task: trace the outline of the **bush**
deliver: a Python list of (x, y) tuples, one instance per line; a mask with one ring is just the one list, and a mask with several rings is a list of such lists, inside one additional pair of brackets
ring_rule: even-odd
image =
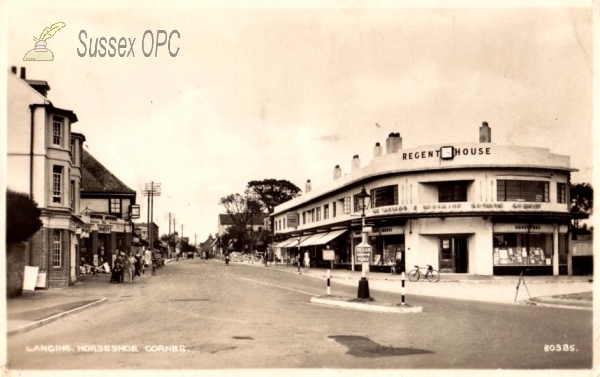
[(23, 193), (18, 193), (7, 189), (6, 206), (7, 211), (6, 224), (6, 238), (7, 242), (19, 242), (26, 241), (42, 228), (42, 222), (40, 219), (41, 211), (38, 207), (36, 202), (30, 199), (28, 195)]

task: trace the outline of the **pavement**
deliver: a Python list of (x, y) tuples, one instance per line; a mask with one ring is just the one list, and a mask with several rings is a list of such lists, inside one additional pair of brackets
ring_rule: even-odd
[[(584, 310), (592, 310), (593, 298), (591, 277), (573, 276), (524, 276), (525, 283), (519, 283), (519, 276), (484, 276), (457, 274), (442, 274), (439, 282), (418, 281), (414, 282), (405, 281), (405, 298), (409, 305), (411, 295), (431, 296), (444, 298), (512, 304), (514, 303)], [(58, 288), (30, 291), (24, 291), (22, 296), (6, 300), (7, 320), (6, 324), (8, 336), (27, 331), (89, 308), (102, 304), (111, 298), (111, 291), (118, 291), (119, 285), (109, 285), (110, 273), (92, 276), (81, 276), (80, 281), (66, 288)], [(386, 273), (366, 272), (372, 294), (376, 291), (397, 292), (400, 296), (402, 289), (402, 276)], [(259, 263), (243, 263), (258, 268), (267, 268), (283, 273), (298, 274), (310, 278), (323, 279), (324, 295), (326, 288), (327, 270), (319, 268), (301, 269), (299, 274), (298, 267), (288, 267), (284, 264), (270, 264), (266, 267)], [(339, 284), (356, 286), (363, 272), (335, 269), (330, 271), (331, 294), (335, 296), (335, 287)], [(217, 260), (211, 260), (212, 263), (225, 263)]]

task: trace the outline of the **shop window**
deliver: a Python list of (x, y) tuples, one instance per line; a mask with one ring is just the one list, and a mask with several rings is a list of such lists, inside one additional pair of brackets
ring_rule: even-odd
[(504, 233), (506, 234), (494, 234), (494, 241), (493, 254), (494, 266), (547, 266), (552, 265), (552, 234)]
[(52, 246), (53, 254), (53, 267), (61, 267), (62, 265), (62, 240), (61, 231), (59, 230), (54, 230), (53, 235), (53, 242)]
[(63, 167), (59, 166), (53, 166), (53, 203), (61, 203), (62, 201), (62, 195)]
[(438, 200), (440, 203), (445, 202), (467, 202), (467, 192), (468, 182), (462, 181), (454, 181), (452, 182), (442, 182), (438, 184)]
[(557, 183), (557, 203), (567, 203), (566, 196), (566, 184), (564, 183)]
[(388, 186), (376, 188), (371, 191), (372, 208), (375, 208), (385, 206), (398, 205), (398, 185), (392, 185)]
[(327, 204), (325, 204), (323, 208), (323, 216), (324, 220), (328, 219), (329, 217), (329, 205)]
[(60, 146), (62, 141), (63, 122), (63, 118), (61, 117), (54, 116), (53, 119), (53, 144), (56, 145)]
[(549, 202), (549, 182), (539, 181), (509, 180), (497, 180), (497, 201), (516, 201), (539, 202)]

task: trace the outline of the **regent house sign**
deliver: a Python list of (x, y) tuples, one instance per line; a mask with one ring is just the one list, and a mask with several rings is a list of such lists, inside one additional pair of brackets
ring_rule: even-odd
[(439, 203), (416, 205), (402, 205), (381, 207), (372, 209), (372, 213), (376, 215), (383, 214), (403, 213), (428, 212), (436, 211), (437, 212), (463, 212), (470, 211), (474, 212), (494, 210), (544, 210), (548, 203), (509, 203), (505, 202), (499, 203), (475, 203), (463, 202), (461, 203)]
[(414, 152), (402, 153), (402, 160), (414, 160), (432, 158), (451, 159), (456, 156), (466, 156), (487, 155), (491, 155), (491, 147), (481, 147), (459, 148), (455, 148), (451, 146), (442, 147), (437, 150), (431, 150)]

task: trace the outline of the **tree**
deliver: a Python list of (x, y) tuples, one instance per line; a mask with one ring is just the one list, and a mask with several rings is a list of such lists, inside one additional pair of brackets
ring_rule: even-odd
[(298, 196), (302, 191), (294, 184), (286, 180), (265, 179), (260, 181), (252, 180), (247, 185), (247, 191), (255, 195), (257, 200), (261, 203), (266, 212), (273, 213), (274, 207), (290, 200)]
[[(580, 213), (591, 214), (591, 210), (593, 209), (593, 189), (591, 185), (587, 183), (581, 183), (577, 184), (570, 184), (571, 213)], [(579, 219), (574, 219), (574, 225), (575, 229), (579, 229)]]
[(34, 200), (30, 199), (28, 195), (23, 193), (18, 193), (11, 190), (7, 190), (6, 205), (7, 212), (6, 223), (6, 238), (7, 242), (21, 242), (27, 240), (42, 228), (42, 221), (40, 220), (41, 212)]

